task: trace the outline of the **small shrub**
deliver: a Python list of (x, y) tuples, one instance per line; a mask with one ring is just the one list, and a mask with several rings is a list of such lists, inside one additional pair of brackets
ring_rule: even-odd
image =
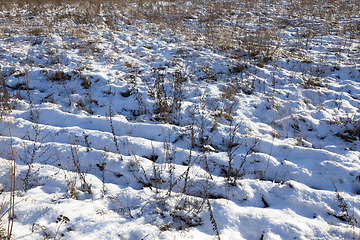
[(60, 71), (56, 71), (48, 74), (48, 79), (51, 81), (55, 81), (55, 82), (59, 81), (61, 82), (66, 80), (70, 80), (71, 79), (71, 75), (67, 73), (64, 72), (64, 71), (58, 70)]
[(342, 130), (342, 131), (335, 134), (337, 136), (341, 138), (345, 141), (350, 143), (354, 141), (360, 140), (360, 120), (350, 116), (346, 116), (348, 117), (342, 117), (334, 118), (331, 122), (330, 120), (330, 125), (334, 125), (335, 124), (340, 126)]

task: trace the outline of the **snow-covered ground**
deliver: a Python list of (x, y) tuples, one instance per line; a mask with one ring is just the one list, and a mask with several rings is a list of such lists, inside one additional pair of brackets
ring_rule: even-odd
[[(324, 10), (332, 19), (286, 12), (285, 1), (264, 2), (240, 12), (240, 5), (211, 22), (229, 38), (213, 40), (211, 27), (200, 28), (212, 15), (204, 4), (181, 20), (188, 29), (183, 31), (146, 20), (130, 18), (140, 5), (130, 4), (128, 9), (106, 15), (107, 5), (100, 5), (92, 21), (86, 20), (86, 9), (93, 5), (49, 5), (41, 10), (27, 6), (3, 6), (1, 10), (0, 67), (2, 73), (0, 139), (1, 152), (0, 171), (0, 226), (6, 234), (9, 216), (14, 219), (13, 239), (300, 239), (358, 239), (360, 235), (360, 156), (359, 148), (360, 118), (360, 16), (337, 13), (345, 10), (329, 2), (312, 11), (320, 13)], [(9, 176), (14, 158), (16, 162), (16, 178), (15, 217), (8, 210), (11, 185)], [(196, 1), (185, 3), (157, 2), (152, 7), (176, 6), (189, 7)], [(342, 2), (346, 9), (360, 9), (357, 1)], [(238, 30), (236, 37), (225, 29), (235, 24)]]

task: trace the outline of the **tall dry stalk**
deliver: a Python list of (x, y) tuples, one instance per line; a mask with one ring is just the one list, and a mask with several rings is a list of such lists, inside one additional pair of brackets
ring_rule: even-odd
[(14, 220), (16, 217), (15, 212), (15, 208), (16, 202), (15, 204), (16, 190), (16, 153), (13, 146), (13, 139), (12, 134), (11, 123), (9, 122), (5, 122), (5, 123), (8, 128), (10, 143), (9, 141), (8, 158), (8, 171), (7, 175), (9, 180), (9, 189), (10, 193), (7, 212), (8, 214), (8, 218), (7, 235), (5, 239), (10, 240), (12, 235), (13, 229)]

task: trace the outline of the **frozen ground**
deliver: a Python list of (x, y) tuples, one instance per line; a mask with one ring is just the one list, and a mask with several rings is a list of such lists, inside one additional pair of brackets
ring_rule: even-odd
[[(254, 8), (245, 13), (233, 12), (234, 19), (223, 19), (223, 24), (239, 24), (254, 35), (239, 36), (241, 48), (237, 49), (211, 45), (199, 34), (196, 40), (144, 20), (130, 24), (126, 14), (119, 13), (111, 25), (99, 10), (97, 23), (88, 23), (69, 16), (81, 8), (75, 5), (56, 7), (35, 14), (25, 7), (3, 8), (0, 12), (2, 31), (0, 42), (0, 66), (3, 82), (1, 94), (2, 100), (0, 183), (1, 226), (6, 231), (8, 222), (9, 176), (12, 160), (16, 161), (16, 201), (13, 232), (14, 239), (249, 239), (359, 239), (360, 177), (359, 127), (360, 81), (359, 38), (360, 20), (358, 16), (338, 18), (334, 28), (322, 29), (321, 20), (306, 18), (319, 24), (316, 33), (312, 33), (295, 15), (285, 27), (276, 29), (276, 34), (270, 31), (278, 19), (275, 6), (270, 4), (260, 12)], [(199, 7), (198, 15), (187, 16), (184, 21), (196, 27), (206, 16), (207, 12)], [(44, 29), (44, 18), (52, 21), (52, 29)], [(246, 17), (247, 22), (236, 23), (236, 15)], [(357, 31), (346, 29), (351, 26), (357, 26)]]

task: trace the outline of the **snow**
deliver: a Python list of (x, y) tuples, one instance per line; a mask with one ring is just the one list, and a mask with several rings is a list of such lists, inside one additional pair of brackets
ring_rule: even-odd
[[(138, 19), (129, 25), (127, 14), (116, 9), (116, 30), (105, 24), (107, 15), (99, 11), (97, 24), (82, 24), (71, 18), (54, 21), (53, 28), (31, 35), (30, 24), (18, 28), (21, 21), (42, 26), (44, 20), (78, 12), (81, 6), (75, 4), (50, 7), (35, 18), (24, 6), (13, 5), (0, 11), (0, 18), (9, 25), (3, 27), (0, 40), (0, 68), (11, 98), (9, 112), (2, 112), (0, 126), (0, 221), (0, 229), (7, 229), (10, 190), (9, 171), (12, 162), (11, 147), (15, 152), (17, 186), (13, 239), (208, 239), (212, 238), (231, 239), (356, 239), (360, 238), (360, 146), (360, 80), (359, 33), (342, 32), (319, 29), (309, 37), (304, 37), (312, 21), (319, 25), (323, 20), (305, 15), (301, 26), (297, 27), (298, 12), (289, 21), (293, 23), (278, 30), (272, 59), (261, 64), (242, 51), (223, 50), (200, 37), (197, 41), (171, 29), (164, 29), (148, 21)], [(234, 8), (234, 15), (249, 19), (241, 24), (250, 31), (261, 30), (258, 21), (262, 16), (267, 27), (274, 26), (279, 5), (269, 3), (266, 8), (240, 13)], [(200, 4), (198, 11), (187, 15), (185, 23), (192, 27), (206, 17), (206, 9)], [(339, 26), (359, 23), (359, 16), (345, 17), (338, 22)], [(151, 6), (155, 9), (169, 8), (177, 4), (163, 1)], [(224, 26), (237, 23), (223, 18)], [(192, 1), (183, 4), (191, 8)]]

